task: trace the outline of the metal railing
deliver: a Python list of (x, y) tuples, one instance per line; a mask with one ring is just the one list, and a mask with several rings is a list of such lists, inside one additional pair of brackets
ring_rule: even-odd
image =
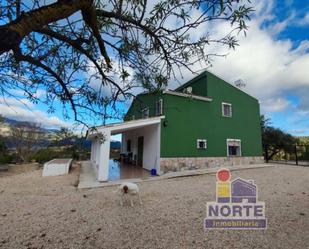
[(264, 148), (264, 156), (266, 163), (279, 163), (296, 165), (303, 166), (309, 166), (309, 145), (298, 145), (300, 144), (292, 145), (276, 144), (273, 144), (269, 145), (265, 145)]

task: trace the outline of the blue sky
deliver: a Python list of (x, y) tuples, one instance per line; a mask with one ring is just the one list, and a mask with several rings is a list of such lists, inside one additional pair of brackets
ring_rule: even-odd
[[(290, 40), (292, 43), (292, 48), (297, 49), (303, 43), (308, 43), (309, 39), (309, 1), (293, 0), (286, 0), (284, 1), (278, 1), (274, 2), (273, 12), (274, 19), (265, 24), (265, 28), (276, 23), (284, 23), (282, 29), (277, 35), (274, 35), (274, 39), (279, 41), (282, 40)], [(286, 99), (288, 103), (287, 107), (277, 112), (266, 112), (265, 114), (271, 117), (273, 124), (295, 135), (309, 135), (309, 83), (308, 72), (302, 76), (307, 79), (302, 89), (292, 89), (289, 91), (282, 92), (282, 98)], [(308, 44), (301, 55), (303, 57), (307, 57), (306, 64), (307, 69), (309, 69), (309, 62), (308, 57), (309, 47)], [(301, 67), (299, 73), (302, 73)], [(289, 21), (284, 24), (287, 19)], [(303, 91), (302, 94), (298, 92)]]
[[(209, 48), (209, 52), (227, 53), (226, 57), (215, 58), (209, 70), (231, 83), (241, 78), (246, 84), (245, 91), (259, 99), (261, 106), (261, 113), (271, 118), (272, 124), (294, 135), (309, 135), (309, 7), (308, 1), (294, 0), (277, 1), (266, 0), (262, 0), (251, 3), (256, 11), (248, 25), (249, 29), (247, 36), (242, 35), (238, 36), (240, 46), (234, 51), (227, 51), (223, 48), (215, 46)], [(10, 106), (5, 105), (4, 101), (0, 99), (0, 113), (7, 117), (22, 120), (36, 121), (49, 128), (56, 128), (62, 126), (72, 127), (72, 120), (63, 120), (62, 109), (57, 103), (55, 113), (47, 114), (47, 107), (42, 104), (33, 104), (26, 100), (20, 92), (16, 91), (16, 95), (28, 108), (13, 99), (6, 100)], [(200, 35), (206, 29), (216, 35), (227, 33), (230, 28), (229, 24), (216, 23), (208, 26), (204, 26), (194, 32)], [(182, 83), (195, 76), (188, 72), (183, 72), (184, 77), (178, 80)], [(170, 81), (169, 88), (177, 87), (174, 79)], [(197, 65), (193, 68), (198, 71), (202, 69)], [(101, 120), (97, 118), (97, 122), (89, 124), (100, 124)], [(43, 95), (44, 91), (37, 93)], [(108, 120), (113, 123), (116, 120)], [(129, 107), (125, 104), (124, 109)]]

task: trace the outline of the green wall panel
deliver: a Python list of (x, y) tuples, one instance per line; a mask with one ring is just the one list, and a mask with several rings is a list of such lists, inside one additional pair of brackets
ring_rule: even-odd
[[(195, 88), (195, 92), (205, 93), (214, 100), (207, 102), (190, 98), (186, 98), (167, 94), (155, 93), (144, 95), (139, 95), (139, 100), (145, 105), (150, 107), (150, 116), (155, 116), (155, 103), (159, 98), (163, 98), (163, 107), (165, 118), (166, 127), (161, 123), (161, 157), (186, 157), (227, 156), (226, 138), (237, 139), (241, 139), (242, 143), (242, 156), (261, 156), (262, 154), (259, 105), (258, 100), (243, 92), (219, 78), (209, 72), (205, 72), (192, 81)], [(141, 117), (140, 113), (141, 103), (134, 100), (131, 107), (128, 112), (127, 117), (134, 114), (136, 119)], [(222, 102), (232, 103), (232, 118), (222, 116)], [(196, 142), (197, 139), (207, 139), (207, 149), (197, 149)], [(177, 89), (181, 91), (181, 87)]]
[(124, 120), (131, 120), (133, 115), (134, 115), (136, 120), (142, 118), (142, 111), (140, 111), (146, 107), (149, 107), (149, 116), (155, 116), (156, 104), (157, 101), (161, 98), (163, 98), (162, 92), (154, 92), (156, 93), (141, 94), (137, 96), (136, 97), (132, 103), (126, 115), (125, 116)]

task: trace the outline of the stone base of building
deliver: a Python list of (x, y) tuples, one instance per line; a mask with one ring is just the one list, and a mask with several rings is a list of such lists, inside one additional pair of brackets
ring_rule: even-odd
[(160, 168), (161, 174), (185, 170), (202, 169), (209, 168), (244, 165), (257, 164), (264, 163), (264, 158), (260, 156), (256, 156), (254, 157), (188, 157), (166, 158), (161, 158), (160, 163)]

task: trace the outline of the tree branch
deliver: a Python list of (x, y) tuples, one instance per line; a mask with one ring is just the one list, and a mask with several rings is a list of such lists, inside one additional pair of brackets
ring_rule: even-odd
[(83, 8), (82, 11), (82, 15), (85, 22), (92, 30), (95, 37), (98, 43), (101, 53), (104, 58), (108, 68), (111, 68), (111, 62), (106, 50), (105, 46), (100, 34), (97, 21), (97, 16), (95, 7), (92, 5), (85, 8)]
[(50, 23), (63, 19), (70, 16), (76, 12), (91, 5), (91, 0), (60, 0), (52, 4), (33, 10), (21, 15), (15, 20), (5, 25), (0, 26), (0, 55), (5, 52), (12, 50), (17, 49), (23, 38), (34, 30), (45, 26)]
[(45, 28), (37, 30), (37, 32), (50, 36), (59, 40), (65, 42), (70, 45), (77, 50), (84, 54), (95, 66), (104, 80), (105, 80), (113, 85), (125, 96), (125, 94), (119, 85), (107, 77), (103, 71), (101, 67), (96, 60), (92, 57), (88, 51), (81, 46), (77, 40), (72, 40), (65, 36), (59, 33), (47, 28)]
[(57, 80), (61, 86), (65, 93), (65, 95), (69, 101), (74, 114), (75, 120), (78, 121), (77, 114), (77, 112), (74, 101), (72, 97), (72, 95), (69, 91), (65, 83), (56, 72), (55, 72), (50, 68), (44, 64), (32, 57), (28, 55), (23, 55), (19, 48), (13, 51), (15, 52), (14, 53), (15, 59), (20, 62), (21, 61), (27, 62), (40, 68), (41, 68), (47, 72)]

